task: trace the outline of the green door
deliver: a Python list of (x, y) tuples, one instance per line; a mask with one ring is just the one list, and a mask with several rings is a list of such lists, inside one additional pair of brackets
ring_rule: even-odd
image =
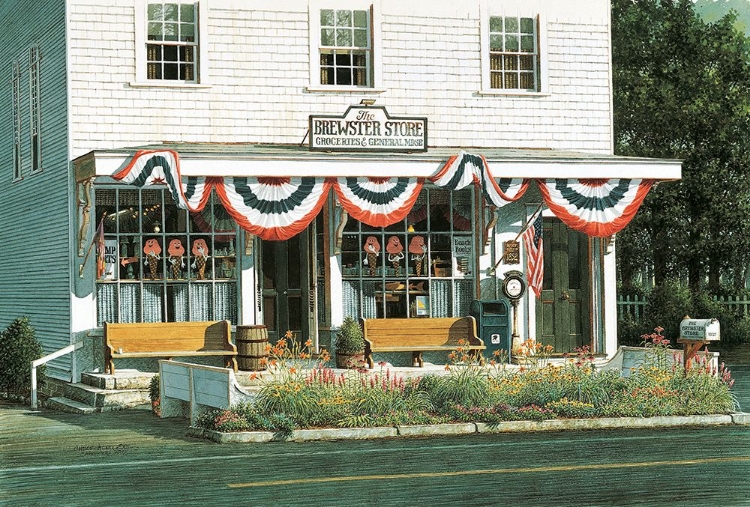
[(589, 289), (590, 283), (590, 270), (589, 243), (587, 235), (571, 230), (557, 218), (543, 218), (544, 277), (542, 295), (536, 306), (537, 341), (544, 345), (551, 345), (555, 354), (573, 352), (575, 348), (591, 344), (590, 305)]
[(261, 241), (262, 291), (264, 324), (268, 327), (269, 342), (274, 343), (289, 330), (303, 343), (310, 336), (310, 309), (309, 242), (309, 232), (307, 230), (285, 241)]

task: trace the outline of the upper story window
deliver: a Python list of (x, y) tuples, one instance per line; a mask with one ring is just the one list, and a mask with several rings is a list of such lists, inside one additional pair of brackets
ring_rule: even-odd
[(38, 46), (32, 46), (29, 50), (29, 77), (30, 91), (29, 95), (30, 113), (30, 122), (31, 168), (32, 172), (42, 171), (41, 148), (41, 91), (40, 68), (41, 55)]
[(494, 89), (502, 89), (538, 91), (538, 60), (539, 56), (535, 20), (527, 17), (499, 17), (491, 16), (490, 21), (490, 86)]
[(147, 79), (152, 80), (177, 80), (187, 82), (194, 82), (196, 75), (196, 56), (198, 43), (197, 34), (197, 5), (190, 3), (165, 3), (149, 3), (147, 10)]
[(350, 86), (370, 86), (371, 61), (370, 20), (369, 11), (361, 10), (345, 10), (324, 9), (320, 10), (320, 85)]
[(487, 8), (483, 10), (481, 24), (482, 56), (482, 92), (490, 94), (524, 94), (546, 92), (547, 66), (544, 54), (546, 47), (546, 32), (541, 16), (528, 14), (499, 15), (502, 13), (489, 12)]
[(208, 73), (207, 52), (205, 38), (205, 30), (208, 7), (195, 1), (175, 0), (168, 2), (141, 0), (136, 3), (136, 28), (135, 32), (136, 50), (136, 79), (132, 85), (165, 86), (195, 85), (199, 83), (205, 84)]
[(13, 129), (13, 180), (21, 179), (22, 175), (21, 166), (21, 131), (22, 127), (21, 117), (20, 90), (21, 86), (20, 67), (18, 60), (12, 61), (12, 107)]
[(310, 30), (311, 36), (310, 61), (311, 75), (309, 88), (315, 91), (344, 91), (348, 89), (379, 91), (381, 80), (381, 60), (374, 48), (379, 39), (380, 29), (379, 14), (374, 5), (360, 1), (328, 0), (312, 0), (310, 4)]

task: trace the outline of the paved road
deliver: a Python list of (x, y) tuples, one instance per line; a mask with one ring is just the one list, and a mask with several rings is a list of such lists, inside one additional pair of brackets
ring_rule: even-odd
[[(140, 410), (82, 416), (45, 411), (32, 412), (18, 406), (0, 405), (0, 505), (14, 506), (239, 505), (277, 506), (382, 505), (415, 506), (532, 505), (536, 506), (625, 505), (750, 506), (750, 427), (721, 427), (656, 430), (627, 430), (466, 436), (446, 438), (342, 442), (247, 444), (217, 444), (185, 437), (185, 420), (162, 420)], [(741, 403), (750, 408), (750, 367), (734, 369)]]

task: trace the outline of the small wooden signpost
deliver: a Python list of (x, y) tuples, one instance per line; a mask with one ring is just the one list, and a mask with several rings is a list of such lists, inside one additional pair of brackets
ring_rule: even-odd
[(680, 322), (680, 338), (676, 341), (683, 344), (683, 356), (684, 366), (686, 370), (690, 368), (692, 364), (692, 360), (703, 345), (705, 345), (712, 341), (720, 341), (720, 324), (718, 320), (714, 318), (710, 319), (691, 319), (688, 315)]

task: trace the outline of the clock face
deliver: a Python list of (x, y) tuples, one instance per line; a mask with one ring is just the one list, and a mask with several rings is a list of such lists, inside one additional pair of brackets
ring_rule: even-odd
[(506, 295), (510, 298), (520, 298), (524, 291), (524, 285), (521, 279), (514, 277), (510, 277), (505, 280), (504, 288)]

